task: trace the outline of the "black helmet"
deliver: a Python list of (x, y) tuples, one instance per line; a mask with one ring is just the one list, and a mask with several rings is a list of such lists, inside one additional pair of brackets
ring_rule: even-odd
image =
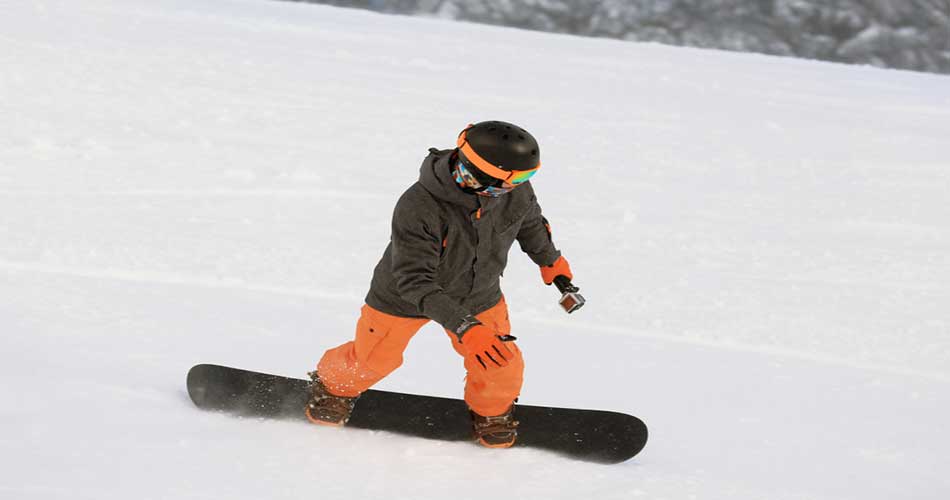
[(495, 180), (507, 181), (516, 184), (524, 181), (540, 168), (540, 153), (538, 144), (534, 137), (525, 130), (513, 124), (500, 121), (487, 121), (470, 125), (461, 132), (458, 139), (459, 154), (466, 166), (478, 170), (472, 174), (484, 174)]

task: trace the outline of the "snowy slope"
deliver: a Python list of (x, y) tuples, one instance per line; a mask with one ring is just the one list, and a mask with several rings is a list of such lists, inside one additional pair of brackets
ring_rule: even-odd
[[(260, 0), (50, 0), (0, 3), (0, 448), (0, 499), (305, 498), (943, 499), (949, 495), (950, 433), (950, 203), (950, 81), (947, 77), (563, 36)], [(542, 142), (545, 167), (534, 185), (589, 304), (576, 315), (564, 316), (528, 259), (514, 255), (503, 283), (527, 365), (524, 403), (595, 407), (635, 413), (651, 426), (651, 441), (642, 455), (620, 466), (596, 466), (525, 450), (496, 451), (361, 431), (343, 432), (290, 423), (243, 420), (195, 411), (183, 390), (184, 376), (191, 364), (210, 361), (301, 377), (323, 352), (350, 336), (373, 268), (387, 241), (390, 210), (430, 146), (450, 147), (461, 125), (485, 119), (505, 119), (528, 127)], [(458, 397), (462, 390), (462, 366), (435, 324), (417, 334), (403, 366), (379, 388)]]

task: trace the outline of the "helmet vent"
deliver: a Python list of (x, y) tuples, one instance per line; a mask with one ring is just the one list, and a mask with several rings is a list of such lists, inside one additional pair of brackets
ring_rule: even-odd
[(505, 134), (502, 136), (503, 140), (509, 140), (509, 135), (507, 134)]
[(518, 139), (524, 141), (522, 140), (526, 140), (525, 139), (524, 135), (520, 134), (518, 135)]

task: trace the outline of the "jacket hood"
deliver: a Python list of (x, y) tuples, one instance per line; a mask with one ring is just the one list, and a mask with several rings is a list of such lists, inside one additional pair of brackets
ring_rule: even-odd
[(436, 150), (432, 149), (421, 165), (419, 183), (431, 194), (438, 199), (474, 210), (478, 208), (480, 204), (477, 196), (466, 193), (459, 188), (451, 173), (449, 163), (453, 150)]

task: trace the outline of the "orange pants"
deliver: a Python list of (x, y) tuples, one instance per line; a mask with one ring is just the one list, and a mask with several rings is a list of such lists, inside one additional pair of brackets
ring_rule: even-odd
[[(408, 318), (391, 316), (364, 304), (357, 325), (354, 340), (327, 351), (319, 362), (317, 368), (318, 375), (330, 392), (339, 396), (354, 397), (366, 390), (400, 366), (403, 360), (402, 355), (413, 335), (430, 320), (423, 318)], [(516, 355), (505, 367), (486, 370), (476, 361), (465, 360), (464, 365), (467, 371), (464, 400), (472, 410), (483, 416), (493, 416), (503, 414), (518, 396), (522, 385), (524, 364), (521, 353), (513, 341), (506, 344)], [(498, 304), (476, 316), (482, 323), (493, 328), (502, 335), (510, 333), (510, 326), (506, 304), (503, 298)], [(446, 330), (453, 346), (460, 355), (465, 356), (464, 348), (455, 334)]]

